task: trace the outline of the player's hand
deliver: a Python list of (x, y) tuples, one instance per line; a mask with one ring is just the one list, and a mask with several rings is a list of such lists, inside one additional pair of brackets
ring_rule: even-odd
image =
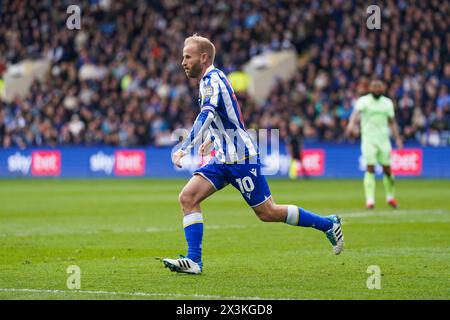
[(403, 142), (401, 138), (397, 138), (396, 141), (397, 150), (398, 149), (403, 149)]
[(348, 138), (352, 137), (353, 132), (353, 128), (347, 127), (346, 128), (344, 134), (344, 136)]
[(202, 156), (206, 156), (210, 153), (211, 149), (211, 147), (213, 143), (211, 140), (206, 140), (208, 141), (203, 142), (200, 147), (199, 150), (199, 155)]
[(183, 167), (182, 166), (181, 163), (181, 159), (185, 154), (185, 152), (181, 150), (179, 150), (172, 154), (172, 160), (173, 164), (179, 168)]

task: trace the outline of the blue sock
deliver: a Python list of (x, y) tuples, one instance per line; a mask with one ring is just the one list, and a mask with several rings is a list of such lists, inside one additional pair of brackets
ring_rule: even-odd
[(297, 226), (310, 227), (323, 231), (327, 231), (333, 227), (333, 222), (324, 217), (317, 215), (302, 208), (298, 208), (292, 205), (288, 205), (288, 212), (286, 220), (286, 223)]
[(190, 259), (196, 262), (201, 262), (202, 247), (203, 225), (203, 218), (201, 213), (190, 213), (192, 214), (185, 215), (183, 221), (185, 237), (188, 245), (188, 251), (186, 256)]

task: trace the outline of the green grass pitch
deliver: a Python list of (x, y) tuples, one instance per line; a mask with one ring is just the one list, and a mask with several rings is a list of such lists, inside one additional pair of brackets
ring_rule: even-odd
[[(384, 202), (382, 181), (377, 181), (377, 208), (373, 211), (364, 210), (362, 180), (316, 180), (304, 181), (268, 180), (276, 203), (296, 204), (324, 215), (339, 213), (343, 219), (346, 247), (341, 255), (335, 256), (323, 233), (312, 229), (260, 222), (235, 189), (229, 186), (203, 203), (205, 226), (203, 249), (204, 273), (199, 276), (172, 273), (153, 257), (173, 257), (186, 251), (178, 195), (186, 180), (58, 180), (0, 180), (0, 299), (238, 299), (242, 298), (321, 299), (450, 299), (450, 181), (424, 180), (397, 180), (397, 190), (400, 209), (392, 211)], [(81, 290), (70, 290), (67, 286), (69, 265), (78, 265), (81, 271)], [(367, 289), (368, 267), (374, 265), (381, 269), (381, 289)]]

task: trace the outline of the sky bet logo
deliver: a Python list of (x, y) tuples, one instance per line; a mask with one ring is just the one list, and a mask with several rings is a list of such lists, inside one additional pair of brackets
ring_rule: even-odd
[(32, 151), (32, 159), (31, 172), (33, 176), (59, 176), (61, 172), (61, 155), (59, 151)]
[(128, 150), (124, 151), (115, 151), (115, 167), (114, 171), (116, 176), (140, 176), (145, 174), (145, 152), (141, 150)]
[[(419, 176), (422, 174), (423, 164), (423, 153), (421, 149), (417, 149), (411, 148), (413, 149), (392, 150), (391, 155), (391, 165), (392, 171), (394, 175), (405, 176)], [(359, 168), (362, 172), (366, 170), (366, 165), (362, 156), (362, 154), (359, 159)], [(375, 171), (378, 175), (382, 173), (382, 167), (378, 165), (375, 167)]]
[(117, 176), (140, 176), (145, 174), (145, 162), (146, 164), (145, 152), (141, 150), (121, 150), (116, 152), (112, 155), (108, 155), (100, 151), (90, 157), (89, 162), (91, 172), (103, 172), (109, 176), (113, 173)]
[(114, 155), (107, 155), (100, 151), (90, 157), (89, 161), (90, 165), (90, 170), (93, 172), (103, 172), (108, 175), (111, 175), (113, 171), (114, 167), (115, 159)]
[(7, 162), (7, 167), (9, 172), (17, 172), (26, 175), (30, 172), (32, 157), (23, 155), (21, 153), (17, 152), (15, 154), (8, 157)]
[(7, 161), (8, 167), (8, 171), (13, 173), (17, 172), (23, 175), (27, 175), (31, 173), (32, 176), (59, 176), (61, 172), (61, 155), (59, 151), (32, 151), (31, 155), (25, 155), (19, 152), (18, 152), (8, 157)]

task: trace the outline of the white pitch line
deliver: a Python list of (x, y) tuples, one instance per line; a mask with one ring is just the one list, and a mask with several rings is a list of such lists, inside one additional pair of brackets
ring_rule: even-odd
[[(125, 233), (148, 233), (171, 232), (179, 232), (181, 227), (168, 227), (164, 228), (156, 227), (149, 227), (144, 229), (123, 229), (89, 230), (64, 230), (60, 229), (52, 230), (48, 230), (45, 232), (35, 232), (31, 231), (12, 233), (0, 233), (0, 237), (5, 237), (16, 236), (20, 237), (33, 236), (64, 235), (96, 235), (106, 233), (112, 233), (116, 234)], [(441, 215), (446, 214), (450, 215), (450, 211), (438, 209), (430, 210), (401, 210), (395, 210), (371, 211), (337, 212), (338, 215), (344, 218), (357, 218), (391, 216), (426, 214), (435, 215), (433, 214)], [(237, 229), (260, 228), (262, 224), (258, 223), (245, 225), (239, 224), (210, 225), (206, 224), (205, 228), (210, 230), (231, 229)], [(330, 208), (325, 211), (332, 211)]]
[[(51, 231), (47, 231), (44, 233), (28, 231), (27, 232), (9, 233), (0, 233), (0, 237), (21, 236), (42, 236), (62, 234), (63, 235), (75, 235), (79, 234), (88, 235), (96, 235), (104, 233), (113, 233), (117, 234), (124, 233), (148, 233), (171, 232), (177, 232), (183, 229), (181, 224), (179, 227), (166, 227), (168, 228), (151, 227), (143, 229), (122, 229), (88, 230), (64, 230), (58, 229)], [(257, 228), (261, 226), (257, 224), (251, 225), (243, 225), (235, 224), (233, 225), (206, 225), (205, 228), (210, 230), (229, 229), (238, 229)]]
[(450, 214), (450, 211), (444, 210), (391, 210), (387, 211), (366, 211), (348, 212), (338, 213), (339, 216), (346, 217), (362, 217), (383, 216), (395, 216), (404, 215), (425, 214), (423, 215), (430, 214)]
[(196, 294), (189, 294), (167, 293), (159, 293), (137, 292), (126, 292), (104, 291), (78, 290), (53, 290), (47, 289), (11, 288), (0, 288), (0, 292), (14, 292), (37, 293), (64, 294), (70, 294), (77, 293), (99, 295), (137, 296), (146, 297), (171, 297), (186, 298), (190, 297), (208, 299), (231, 299), (254, 300), (291, 300), (291, 298), (282, 299), (278, 298), (260, 297), (253, 297), (231, 296), (212, 295)]

